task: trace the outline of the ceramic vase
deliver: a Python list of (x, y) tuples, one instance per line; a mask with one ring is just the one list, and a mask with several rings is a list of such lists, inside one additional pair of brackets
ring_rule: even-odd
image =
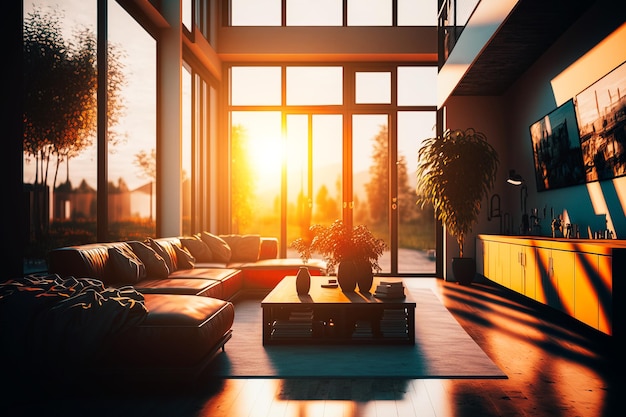
[(310, 273), (307, 267), (301, 266), (298, 271), (296, 277), (296, 290), (298, 295), (304, 295), (308, 294), (310, 288), (311, 278)]
[(356, 280), (359, 292), (364, 293), (369, 293), (372, 287), (373, 281), (373, 274), (371, 264), (367, 261), (355, 261), (357, 272)]
[(354, 292), (356, 285), (357, 267), (355, 262), (351, 260), (343, 260), (338, 264), (337, 269), (337, 280), (340, 287), (343, 292)]

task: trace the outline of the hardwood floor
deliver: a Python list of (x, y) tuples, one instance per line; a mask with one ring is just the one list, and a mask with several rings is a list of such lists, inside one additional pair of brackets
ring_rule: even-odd
[(463, 286), (431, 278), (406, 279), (408, 287), (431, 287), (459, 322), (491, 358), (507, 375), (509, 379), (434, 379), (412, 380), (356, 379), (303, 379), (289, 380), (255, 379), (203, 380), (193, 385), (165, 384), (157, 386), (120, 382), (108, 388), (97, 387), (94, 381), (82, 381), (62, 387), (40, 387), (34, 390), (23, 387), (14, 391), (24, 395), (13, 395), (0, 406), (0, 416), (95, 416), (258, 417), (413, 416), (428, 417), (473, 416), (591, 417), (624, 416), (626, 410), (621, 399), (623, 385), (621, 369), (623, 362), (619, 355), (613, 355), (612, 340), (573, 320), (494, 285), (479, 283)]

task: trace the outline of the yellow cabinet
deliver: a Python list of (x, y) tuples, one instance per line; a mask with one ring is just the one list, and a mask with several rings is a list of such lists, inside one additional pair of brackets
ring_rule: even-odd
[(497, 283), (502, 285), (503, 276), (502, 267), (500, 252), (501, 254), (501, 244), (496, 242), (486, 242), (485, 250), (487, 258), (489, 258), (485, 260), (485, 277)]
[(575, 302), (574, 297), (574, 265), (575, 253), (570, 251), (552, 250), (552, 264), (553, 268), (551, 281), (555, 284), (557, 296), (550, 305), (574, 317), (574, 306)]
[[(598, 256), (598, 282), (600, 282), (600, 289), (598, 296), (599, 311), (598, 316), (598, 329), (603, 332), (610, 335), (614, 334), (615, 319), (618, 318), (621, 320), (619, 324), (622, 336), (624, 329), (624, 321), (623, 307), (621, 311), (614, 311), (614, 302), (615, 296), (613, 284), (613, 274), (619, 275), (622, 280), (625, 276), (624, 260), (626, 256), (625, 250), (621, 250), (619, 255), (615, 253), (613, 256)], [(613, 267), (616, 257), (619, 257), (619, 264), (615, 271)], [(618, 303), (623, 306), (623, 302), (623, 298), (618, 298), (622, 303)], [(623, 296), (623, 287), (622, 291), (618, 293)]]
[(602, 281), (599, 274), (599, 255), (587, 253), (577, 253), (575, 257), (575, 275), (576, 279), (575, 294), (575, 302), (574, 317), (594, 328), (598, 328), (599, 324), (599, 297), (602, 291)]
[(510, 245), (505, 243), (499, 245), (498, 250), (498, 258), (496, 264), (497, 271), (497, 275), (499, 278), (499, 283), (507, 288), (511, 288), (511, 280), (510, 271), (511, 267), (510, 256)]
[(517, 292), (523, 294), (524, 292), (525, 266), (525, 253), (524, 246), (516, 245), (509, 245), (510, 247), (509, 259), (510, 263), (510, 283), (509, 288)]
[(523, 282), (523, 294), (532, 299), (536, 299), (536, 290), (538, 286), (535, 267), (536, 259), (536, 248), (529, 246), (520, 246), (520, 264), (522, 268)]
[(535, 300), (541, 303), (550, 305), (556, 298), (556, 283), (552, 280), (553, 272), (551, 249), (538, 247), (536, 250), (536, 263), (534, 266), (535, 275), (537, 278), (537, 282), (538, 286), (535, 293)]
[(603, 241), (587, 240), (516, 237), (512, 236), (479, 235), (476, 245), (481, 247), (481, 258), (484, 276), (501, 285), (537, 301), (559, 310), (608, 335), (626, 334), (624, 319), (626, 315), (626, 304), (614, 301), (621, 300), (626, 287), (619, 282), (615, 285), (614, 276), (621, 278), (626, 277), (626, 241), (622, 240)]

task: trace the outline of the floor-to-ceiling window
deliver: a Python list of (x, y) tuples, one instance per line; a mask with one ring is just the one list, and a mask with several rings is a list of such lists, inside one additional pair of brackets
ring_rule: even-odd
[(192, 109), (194, 105), (192, 85), (192, 75), (190, 67), (187, 64), (183, 65), (182, 74), (182, 137), (181, 142), (182, 150), (181, 154), (182, 158), (182, 188), (183, 192), (182, 211), (182, 235), (192, 235), (192, 223), (191, 219), (192, 213), (192, 172), (194, 140), (193, 131), (192, 127), (194, 120), (192, 116)]
[(338, 218), (353, 224), (365, 224), (391, 248), (380, 259), (384, 274), (435, 274), (435, 224), (432, 209), (421, 210), (415, 203), (415, 171), (417, 164), (417, 152), (421, 140), (434, 135), (436, 67), (412, 65), (328, 65), (302, 65), (230, 66), (229, 115), (230, 122), (232, 189), (231, 199), (233, 231), (240, 233), (256, 233), (281, 237), (281, 252), (290, 256), (298, 256), (289, 249), (290, 242), (306, 234), (311, 224), (328, 224)]
[(216, 83), (203, 71), (185, 62), (183, 66), (182, 153), (182, 170), (183, 210), (182, 235), (191, 235), (204, 230), (216, 230), (212, 222), (216, 216), (211, 214), (217, 211), (215, 206), (217, 190), (215, 184), (218, 180), (216, 159), (218, 154), (215, 149), (217, 140), (216, 118), (217, 110), (217, 94)]
[[(37, 0), (24, 3), (25, 81), (24, 191), (29, 200), (28, 208), (29, 224), (25, 256), (25, 272), (45, 270), (45, 253), (54, 247), (98, 241), (99, 222), (104, 224), (108, 240), (144, 238), (155, 233), (156, 118), (156, 41), (115, 1), (107, 1), (105, 7), (98, 11), (99, 2)], [(107, 106), (106, 118), (99, 119), (98, 108), (104, 98), (98, 95), (98, 39), (107, 38)], [(106, 200), (106, 216), (98, 218), (98, 195)], [(106, 27), (98, 27), (98, 14), (107, 14)], [(99, 120), (107, 120), (107, 128), (98, 132)], [(99, 187), (99, 178), (105, 178), (106, 187)], [(97, 146), (105, 137), (107, 141), (105, 148)], [(106, 174), (99, 174), (99, 167), (104, 166)]]
[[(109, 184), (108, 219), (109, 230), (108, 239), (113, 240), (144, 239), (155, 234), (156, 228), (155, 218), (156, 204), (156, 91), (156, 40), (151, 36), (115, 1), (108, 1), (108, 37), (109, 49), (119, 53), (121, 83), (119, 90), (119, 100), (123, 106), (118, 119), (109, 119), (109, 141), (107, 162)], [(110, 90), (115, 80), (110, 73), (108, 79)], [(110, 67), (113, 54), (109, 53), (108, 62)]]
[[(429, 113), (429, 106), (397, 107), (397, 70), (393, 64), (373, 72), (343, 65), (314, 62), (307, 65), (230, 65), (232, 73), (215, 79), (192, 50), (183, 48), (182, 149), (183, 234), (224, 228), (224, 223), (217, 224), (218, 202), (223, 195), (219, 188), (237, 189), (230, 202), (228, 225), (233, 231), (261, 233), (280, 237), (283, 250), (312, 222), (327, 222), (339, 217), (367, 223), (387, 240), (392, 250), (385, 271), (397, 272), (406, 257), (398, 257), (404, 225), (395, 214), (394, 201), (412, 186), (412, 165), (417, 144), (409, 142), (406, 163), (397, 160), (400, 135), (399, 111)], [(31, 134), (25, 155), (24, 184), (31, 200), (29, 252), (41, 259), (48, 248), (97, 240), (96, 225), (104, 220), (97, 215), (97, 196), (106, 195), (106, 239), (142, 238), (155, 234), (156, 212), (156, 122), (157, 106), (156, 41), (150, 34), (146, 16), (135, 21), (117, 1), (95, 2), (39, 0), (25, 4), (25, 15), (40, 3), (63, 11), (59, 17), (62, 28), (87, 27), (97, 33), (97, 4), (107, 4), (110, 67), (119, 71), (110, 79), (117, 105), (109, 108), (108, 151), (105, 157), (98, 153), (96, 132), (77, 128), (71, 145), (41, 141), (38, 145)], [(230, 16), (241, 25), (344, 26), (425, 24), (414, 18), (424, 16), (417, 0), (389, 0), (368, 2), (370, 9), (357, 2), (338, 0), (312, 2), (293, 0), (233, 0)], [(209, 23), (209, 15), (217, 16), (219, 2), (183, 1), (183, 34), (193, 43), (199, 31), (210, 41), (215, 38), (216, 26)], [(389, 178), (386, 214), (372, 214), (364, 183), (359, 182), (363, 166), (368, 166), (366, 177), (374, 178), (371, 168), (387, 164)], [(352, 131), (369, 118), (387, 117), (388, 161), (355, 153), (353, 141), (383, 146), (384, 130), (366, 133)], [(225, 140), (217, 129), (221, 123), (228, 124), (233, 146), (227, 159), (218, 147)], [(365, 96), (354, 97), (355, 83), (365, 85), (372, 83), (386, 85), (386, 92), (364, 92)], [(219, 119), (217, 95), (230, 87), (229, 106), (223, 120)], [(99, 187), (98, 165), (105, 165), (107, 181)], [(375, 13), (384, 8), (380, 21), (361, 16), (362, 12)], [(431, 244), (409, 242), (419, 252)], [(242, 161), (252, 154), (255, 162), (244, 167)], [(256, 170), (252, 181), (246, 181), (246, 170)], [(292, 146), (305, 147), (295, 157)], [(39, 239), (41, 230), (54, 240)], [(95, 118), (97, 107), (84, 116)], [(237, 139), (241, 145), (244, 152), (236, 153)], [(40, 150), (54, 150), (47, 155)]]

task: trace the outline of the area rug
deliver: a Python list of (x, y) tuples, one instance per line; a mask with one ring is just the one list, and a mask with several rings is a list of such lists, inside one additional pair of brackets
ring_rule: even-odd
[(261, 320), (262, 312), (259, 299), (237, 301), (232, 339), (225, 344), (225, 351), (219, 353), (209, 367), (208, 371), (211, 376), (226, 378), (406, 378), (414, 379), (429, 378), (455, 379), (460, 378), (507, 378), (465, 331), (430, 289), (411, 289), (411, 293), (416, 302), (416, 345), (326, 345), (262, 346)]

